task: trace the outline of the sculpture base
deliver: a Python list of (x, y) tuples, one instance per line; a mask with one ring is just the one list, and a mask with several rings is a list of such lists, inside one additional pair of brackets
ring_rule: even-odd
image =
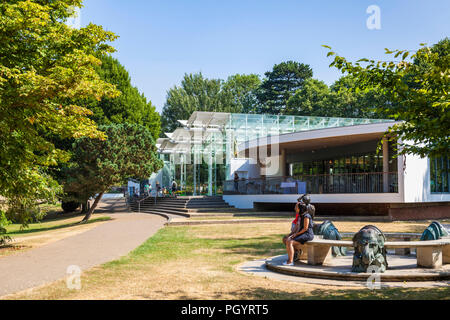
[[(269, 259), (265, 261), (266, 268), (272, 271), (279, 273), (301, 277), (305, 277), (323, 279), (330, 279), (346, 281), (366, 281), (372, 275), (368, 273), (359, 273), (351, 272), (353, 259), (352, 253), (345, 256), (327, 259), (323, 265), (319, 266), (310, 265), (304, 260), (297, 261), (294, 266), (283, 266), (282, 263), (287, 260), (287, 255), (277, 256)], [(450, 264), (444, 265), (438, 269), (433, 269), (421, 268), (417, 266), (416, 258), (414, 255), (402, 256), (388, 254), (387, 258), (389, 263), (389, 268), (384, 273), (380, 273), (379, 278), (381, 282), (410, 282), (437, 281), (450, 280)]]

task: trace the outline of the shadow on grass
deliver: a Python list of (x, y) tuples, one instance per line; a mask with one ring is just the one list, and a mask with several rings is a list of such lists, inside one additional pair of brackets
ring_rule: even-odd
[(317, 289), (313, 290), (308, 293), (293, 293), (275, 289), (270, 289), (258, 287), (253, 289), (242, 289), (231, 293), (239, 299), (260, 300), (348, 300), (432, 300), (449, 299), (450, 293), (450, 287), (420, 288), (415, 289), (409, 288), (385, 288), (377, 290), (363, 289), (347, 289), (343, 290), (329, 289)]
[(279, 235), (257, 237), (250, 239), (220, 239), (214, 240), (213, 246), (229, 250), (228, 254), (233, 255), (243, 255), (247, 256), (250, 255), (263, 257), (276, 251), (281, 251), (286, 249), (282, 242), (282, 234)]
[[(190, 232), (189, 227), (177, 228), (164, 228), (160, 230), (143, 244), (128, 255), (112, 262), (103, 265), (103, 268), (126, 268), (126, 270), (134, 269), (138, 275), (140, 267), (151, 263), (157, 265), (163, 262), (186, 258), (190, 259), (203, 256), (225, 255), (234, 258), (227, 261), (223, 267), (227, 267), (227, 272), (236, 272), (230, 266), (252, 258), (264, 257), (278, 250), (283, 251), (284, 247), (281, 241), (282, 234), (267, 236), (257, 236), (253, 238), (238, 238), (210, 239), (198, 238)], [(382, 299), (403, 300), (408, 299), (412, 300), (419, 299), (450, 299), (450, 287), (404, 288), (383, 288), (379, 290), (371, 290), (363, 288), (346, 289), (330, 288), (325, 285), (322, 289), (314, 289), (308, 292), (290, 292), (275, 288), (259, 287), (238, 289), (226, 293), (236, 299), (251, 300), (307, 300), (375, 300)], [(172, 292), (156, 291), (167, 295), (176, 295), (180, 300), (196, 298), (188, 293), (174, 287)], [(211, 292), (209, 299), (223, 299), (223, 294), (219, 292)], [(202, 252), (202, 248), (208, 250)], [(299, 283), (299, 287), (304, 285)]]
[[(33, 229), (33, 228), (26, 229), (9, 232), (6, 235), (12, 236), (26, 234), (43, 232), (53, 230), (67, 228), (75, 226), (80, 225), (79, 222), (74, 222), (72, 223), (68, 223), (59, 225), (40, 228)], [(89, 224), (97, 222), (112, 220), (111, 219), (110, 217), (98, 217), (100, 218), (95, 218), (90, 220), (83, 224)], [(53, 220), (50, 220), (53, 221), (64, 220), (62, 219), (57, 219)], [(46, 222), (50, 222), (51, 221), (46, 221)]]

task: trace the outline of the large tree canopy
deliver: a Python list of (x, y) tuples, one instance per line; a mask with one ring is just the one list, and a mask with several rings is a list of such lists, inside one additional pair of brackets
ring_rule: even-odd
[(64, 138), (76, 137), (104, 138), (104, 134), (98, 130), (94, 122), (88, 118), (91, 114), (89, 109), (68, 102), (76, 99), (101, 98), (106, 95), (112, 97), (119, 94), (114, 86), (101, 80), (94, 67), (101, 62), (94, 55), (112, 53), (114, 48), (107, 44), (117, 38), (113, 33), (105, 31), (99, 26), (92, 24), (80, 29), (71, 28), (64, 23), (73, 12), (72, 7), (81, 7), (81, 0), (37, 0), (33, 1), (3, 0), (0, 4), (0, 194), (8, 199), (11, 208), (16, 209), (15, 213), (25, 219), (29, 217), (27, 210), (38, 199), (53, 199), (58, 190), (53, 179), (44, 172), (46, 167), (69, 159), (69, 154), (56, 148), (46, 137), (52, 135)]
[(322, 81), (312, 78), (305, 81), (303, 87), (296, 92), (288, 101), (286, 110), (286, 114), (306, 116), (336, 117), (353, 118), (377, 118), (381, 116), (375, 109), (386, 103), (386, 99), (374, 90), (367, 89), (365, 90), (356, 90), (356, 84), (354, 79), (350, 76), (344, 76), (337, 80), (334, 84), (329, 87)]
[(313, 78), (305, 80), (302, 88), (296, 91), (294, 95), (289, 98), (284, 114), (306, 116), (328, 116), (333, 113), (330, 104), (330, 98), (331, 92), (328, 86), (322, 81)]
[(195, 111), (226, 112), (243, 112), (244, 108), (253, 109), (254, 99), (252, 92), (258, 85), (259, 78), (255, 75), (236, 75), (229, 77), (227, 83), (220, 79), (207, 79), (200, 73), (196, 74), (185, 74), (184, 78), (180, 86), (176, 86), (168, 91), (166, 103), (163, 109), (162, 116), (162, 128), (163, 132), (172, 132), (178, 125), (177, 120), (188, 119), (191, 114)]
[(228, 97), (230, 102), (233, 106), (234, 112), (251, 113), (256, 113), (258, 106), (258, 101), (256, 95), (256, 91), (259, 87), (261, 85), (261, 81), (259, 76), (255, 74), (251, 74), (247, 75), (243, 74), (236, 74), (228, 77), (227, 81), (223, 84), (223, 89), (225, 93)]
[[(400, 153), (410, 153), (422, 156), (436, 156), (449, 155), (450, 145), (450, 102), (448, 98), (450, 73), (450, 53), (449, 39), (447, 38), (430, 48), (424, 45), (418, 50), (414, 52), (405, 50), (386, 50), (386, 54), (395, 56), (391, 61), (377, 61), (364, 58), (354, 63), (349, 61), (343, 57), (337, 55), (330, 49), (329, 56), (334, 56), (334, 60), (331, 65), (354, 77), (358, 88), (362, 90), (371, 89), (384, 96), (389, 103), (380, 105), (377, 110), (382, 114), (395, 120), (402, 120), (404, 121), (392, 127), (389, 133), (393, 136), (401, 137)], [(402, 58), (395, 62), (396, 58)]]
[(99, 101), (92, 99), (86, 102), (86, 106), (93, 111), (92, 119), (100, 125), (115, 123), (122, 123), (126, 122), (139, 124), (145, 126), (152, 132), (152, 136), (156, 139), (160, 133), (160, 117), (154, 106), (147, 100), (143, 94), (139, 93), (138, 89), (132, 85), (130, 76), (126, 69), (122, 66), (118, 60), (110, 56), (100, 56), (102, 63), (96, 70), (102, 80), (111, 84), (115, 85), (117, 89), (121, 92), (121, 96), (114, 98), (104, 97)]
[(73, 145), (72, 151), (73, 155), (70, 162), (62, 171), (64, 191), (76, 201), (84, 203), (91, 197), (95, 197), (94, 204), (87, 213), (83, 221), (87, 221), (95, 209), (103, 194), (113, 186), (122, 184), (129, 178), (139, 178), (148, 177), (153, 173), (158, 171), (163, 165), (162, 161), (158, 159), (155, 142), (150, 131), (145, 127), (135, 124), (123, 123), (98, 127), (107, 135), (107, 140), (83, 138), (77, 139)]
[(296, 91), (300, 90), (302, 88), (305, 81), (313, 76), (313, 72), (309, 65), (293, 61), (289, 61), (276, 64), (273, 68), (273, 70), (265, 73), (266, 78), (263, 81), (257, 93), (257, 96), (260, 104), (259, 106), (258, 113), (280, 114), (284, 114), (287, 103), (290, 97), (294, 95)]
[(363, 90), (358, 89), (355, 79), (351, 76), (343, 76), (330, 86), (331, 95), (330, 100), (330, 108), (332, 112), (331, 116), (335, 117), (358, 118), (380, 118), (383, 116), (376, 110), (379, 108), (388, 103), (388, 102), (385, 96), (373, 89), (367, 88)]

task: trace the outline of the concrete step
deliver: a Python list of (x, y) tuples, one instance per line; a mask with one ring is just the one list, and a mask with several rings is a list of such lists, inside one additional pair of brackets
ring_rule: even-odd
[[(191, 208), (215, 207), (219, 207), (230, 206), (230, 205), (224, 202), (206, 203), (201, 203), (194, 204), (188, 203), (186, 204), (169, 202), (161, 201), (156, 203), (156, 205), (161, 205), (175, 207), (184, 208), (182, 207)], [(146, 203), (142, 203), (141, 205), (144, 204), (148, 204)]]
[(189, 217), (191, 216), (189, 213), (176, 211), (172, 210), (168, 210), (155, 208), (150, 208), (152, 209), (141, 210), (141, 213), (159, 213), (176, 215), (185, 217)]
[[(144, 206), (141, 205), (140, 210), (140, 211), (149, 210), (162, 210), (175, 212), (188, 213), (193, 213), (218, 212), (226, 210), (227, 211), (236, 210), (238, 210), (233, 207), (222, 207), (218, 208), (214, 207), (208, 208), (180, 208), (176, 207), (159, 205), (155, 206), (154, 205)], [(136, 206), (132, 207), (133, 211), (137, 211), (140, 209)]]
[(190, 200), (194, 199), (199, 200), (216, 199), (222, 199), (222, 196), (177, 196), (177, 199), (185, 199)]
[(155, 214), (163, 216), (167, 216), (167, 217), (171, 215), (175, 215), (175, 216), (188, 218), (191, 216), (187, 215), (178, 213), (170, 213), (162, 212), (155, 210), (145, 210), (147, 211), (143, 211), (140, 213)]
[(196, 208), (180, 208), (168, 206), (155, 206), (152, 208), (159, 208), (171, 210), (176, 210), (184, 212), (211, 212), (220, 211), (234, 209), (236, 208), (232, 207), (216, 207)]

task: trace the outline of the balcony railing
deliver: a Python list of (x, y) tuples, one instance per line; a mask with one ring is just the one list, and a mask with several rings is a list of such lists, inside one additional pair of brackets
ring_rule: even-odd
[(352, 193), (398, 193), (398, 172), (377, 172), (375, 173), (354, 173), (323, 175), (306, 175), (283, 177), (270, 177), (254, 179), (242, 179), (238, 181), (230, 180), (224, 182), (224, 194), (245, 194), (249, 195), (254, 194), (302, 194), (306, 193), (313, 194), (329, 194)]

